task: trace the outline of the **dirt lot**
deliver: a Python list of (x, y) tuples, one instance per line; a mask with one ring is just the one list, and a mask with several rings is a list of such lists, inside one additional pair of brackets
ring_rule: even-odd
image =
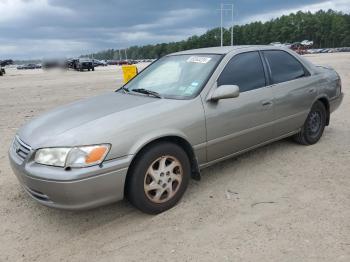
[[(7, 150), (18, 127), (26, 121), (48, 109), (82, 98), (111, 91), (117, 88), (121, 82), (120, 68), (108, 67), (92, 72), (47, 73), (40, 70), (30, 71), (9, 70), (6, 76), (0, 79), (0, 261), (260, 261), (350, 261), (350, 97), (346, 96), (342, 105), (331, 117), (331, 125), (326, 128), (323, 138), (316, 145), (307, 147), (298, 145), (288, 140), (278, 142), (216, 165), (204, 170), (200, 182), (192, 181), (182, 201), (173, 209), (157, 216), (146, 215), (136, 210), (125, 201), (93, 210), (80, 212), (68, 212), (51, 209), (37, 204), (24, 193), (11, 170), (7, 158)], [(349, 94), (350, 78), (350, 53), (308, 55), (314, 63), (331, 65), (341, 74), (344, 92)]]

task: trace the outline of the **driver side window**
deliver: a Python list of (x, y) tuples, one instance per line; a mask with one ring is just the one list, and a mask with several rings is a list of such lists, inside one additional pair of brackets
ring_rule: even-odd
[(241, 93), (263, 87), (267, 84), (266, 83), (265, 76), (262, 62), (259, 53), (255, 51), (252, 52), (242, 53), (235, 56), (230, 60), (222, 72), (218, 80), (218, 86), (223, 85), (238, 85)]

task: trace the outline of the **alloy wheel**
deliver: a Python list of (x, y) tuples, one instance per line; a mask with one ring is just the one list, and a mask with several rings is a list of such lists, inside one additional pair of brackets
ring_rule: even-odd
[(168, 201), (175, 196), (180, 187), (182, 181), (183, 173), (183, 169), (181, 164), (179, 160), (172, 156), (167, 155), (157, 158), (149, 167), (145, 175), (144, 182), (144, 191), (146, 195), (149, 200), (155, 203), (163, 203)]

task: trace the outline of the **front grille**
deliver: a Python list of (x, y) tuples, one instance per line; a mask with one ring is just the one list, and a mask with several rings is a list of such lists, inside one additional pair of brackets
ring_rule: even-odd
[(19, 136), (16, 136), (13, 142), (13, 149), (16, 154), (23, 160), (25, 160), (29, 153), (30, 153), (31, 149), (31, 147), (30, 146), (26, 144), (17, 137)]

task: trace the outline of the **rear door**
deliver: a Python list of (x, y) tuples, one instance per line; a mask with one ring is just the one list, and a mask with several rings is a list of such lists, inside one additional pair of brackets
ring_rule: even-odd
[(229, 99), (223, 99), (216, 102), (208, 101), (203, 101), (206, 118), (207, 138), (207, 155), (208, 161), (213, 161), (236, 153), (268, 140), (273, 137), (272, 123), (273, 119), (273, 97), (270, 89), (266, 88), (266, 77), (260, 54), (256, 51), (236, 54), (227, 64), (218, 78), (216, 85), (211, 88), (220, 88), (221, 85), (239, 85), (240, 93), (238, 97)]
[(266, 50), (262, 52), (266, 62), (270, 77), (270, 85), (268, 88), (272, 91), (274, 104), (275, 137), (277, 137), (285, 135), (296, 130), (302, 126), (310, 109), (312, 103), (317, 95), (317, 91), (315, 87), (316, 79), (310, 76), (310, 74), (300, 61), (297, 60), (294, 56), (283, 50)]

